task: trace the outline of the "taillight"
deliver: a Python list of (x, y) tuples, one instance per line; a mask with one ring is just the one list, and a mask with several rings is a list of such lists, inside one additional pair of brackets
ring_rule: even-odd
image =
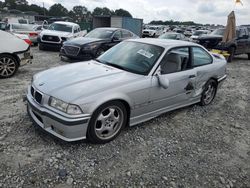
[(28, 39), (24, 39), (24, 40), (27, 44), (32, 45), (32, 41)]
[(37, 33), (29, 33), (30, 38), (31, 37), (34, 37), (38, 35)]

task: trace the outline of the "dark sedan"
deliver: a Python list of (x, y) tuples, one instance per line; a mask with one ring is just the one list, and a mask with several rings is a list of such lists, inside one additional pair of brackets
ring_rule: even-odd
[(125, 39), (138, 38), (138, 36), (131, 32), (127, 30), (119, 28), (98, 28), (93, 30), (84, 37), (81, 37), (73, 39), (69, 41), (64, 42), (62, 47), (60, 51), (60, 56), (62, 56), (66, 57), (70, 59), (83, 60), (87, 60), (95, 58), (99, 56), (107, 50)]

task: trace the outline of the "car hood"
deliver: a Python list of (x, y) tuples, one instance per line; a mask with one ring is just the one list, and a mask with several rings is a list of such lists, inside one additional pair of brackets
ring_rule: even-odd
[(42, 35), (49, 35), (63, 37), (71, 37), (72, 35), (72, 33), (59, 31), (51, 30), (44, 30), (39, 34)]
[(102, 42), (106, 41), (106, 40), (95, 38), (81, 37), (77, 37), (79, 38), (75, 38), (68, 41), (64, 42), (64, 45), (73, 45), (80, 46), (91, 43), (98, 42)]
[(54, 68), (44, 71), (35, 75), (34, 78), (33, 85), (41, 92), (46, 94), (57, 98), (69, 103), (73, 103), (78, 99), (100, 93), (101, 92), (119, 87), (125, 84), (130, 83), (134, 80), (142, 76), (134, 74), (112, 67), (99, 63), (93, 60), (90, 61), (77, 63)]

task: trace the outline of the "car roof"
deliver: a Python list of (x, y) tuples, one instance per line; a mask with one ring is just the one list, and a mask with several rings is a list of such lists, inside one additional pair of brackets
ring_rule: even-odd
[(154, 45), (160, 46), (165, 48), (169, 48), (181, 46), (199, 46), (199, 47), (201, 46), (197, 44), (192, 42), (177, 40), (166, 39), (152, 38), (141, 38), (137, 39), (130, 39), (127, 41), (131, 41), (144, 43)]
[(54, 22), (53, 23), (61, 24), (65, 24), (73, 26), (79, 25), (78, 24), (71, 22), (59, 21)]

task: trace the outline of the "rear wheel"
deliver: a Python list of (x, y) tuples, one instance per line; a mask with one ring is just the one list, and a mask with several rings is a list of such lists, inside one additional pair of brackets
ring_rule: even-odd
[(201, 100), (200, 104), (203, 106), (208, 105), (212, 102), (215, 97), (217, 89), (217, 85), (216, 81), (211, 79), (211, 80), (208, 81), (205, 85), (204, 89), (202, 93)]
[(235, 54), (235, 49), (236, 51), (235, 47), (230, 47), (229, 50), (229, 54), (230, 54), (228, 58), (228, 62), (232, 62)]
[(125, 126), (127, 122), (127, 112), (125, 107), (122, 102), (116, 101), (111, 101), (100, 106), (93, 114), (90, 121), (88, 129), (88, 133), (87, 136), (89, 141), (93, 143), (106, 143), (114, 139), (119, 135), (121, 131)]
[(7, 78), (11, 77), (15, 74), (18, 69), (19, 65), (18, 66), (18, 62), (16, 58), (12, 56), (7, 54), (2, 54), (4, 55), (0, 55), (0, 78)]

